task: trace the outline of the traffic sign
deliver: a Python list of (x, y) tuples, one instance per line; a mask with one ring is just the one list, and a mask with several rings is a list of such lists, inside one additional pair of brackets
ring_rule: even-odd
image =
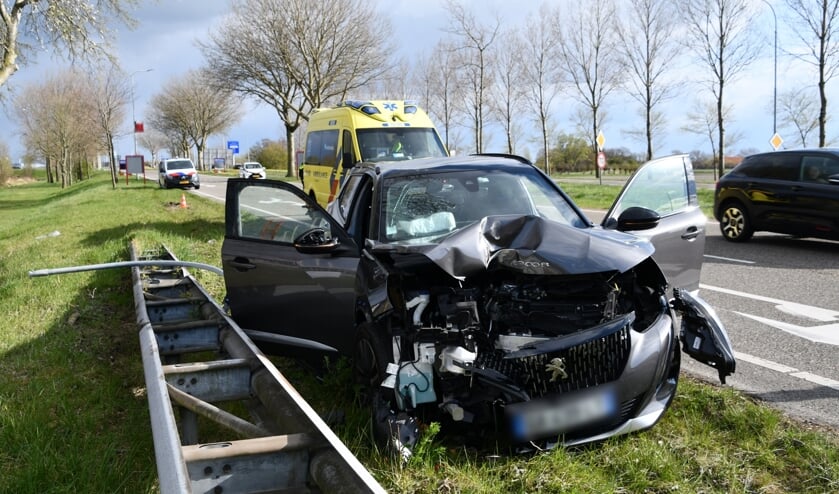
[(783, 140), (779, 134), (775, 133), (769, 141), (773, 148), (773, 149), (777, 151), (781, 146), (783, 142)]
[(596, 137), (596, 141), (598, 145), (598, 150), (602, 150), (604, 148), (605, 142), (605, 137), (602, 132), (601, 130)]
[(600, 151), (602, 152), (598, 152), (597, 159), (597, 164), (600, 169), (603, 170), (605, 169), (607, 164), (606, 160), (606, 156), (604, 152)]
[(239, 152), (239, 142), (237, 141), (227, 141), (227, 148), (233, 152), (233, 154), (238, 154)]

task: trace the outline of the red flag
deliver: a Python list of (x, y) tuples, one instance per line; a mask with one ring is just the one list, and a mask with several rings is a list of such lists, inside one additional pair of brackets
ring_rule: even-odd
[(135, 120), (134, 125), (134, 132), (136, 133), (140, 133), (144, 132), (144, 126), (143, 122), (136, 122)]

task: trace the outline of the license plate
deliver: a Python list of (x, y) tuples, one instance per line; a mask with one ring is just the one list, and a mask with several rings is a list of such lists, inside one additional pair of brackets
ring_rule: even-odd
[(506, 412), (510, 420), (511, 432), (515, 439), (523, 441), (554, 436), (568, 432), (576, 428), (588, 426), (615, 416), (617, 412), (616, 399), (614, 392), (608, 388), (600, 389), (569, 394), (555, 400), (547, 399), (510, 405), (506, 406)]
[(183, 185), (188, 184), (189, 184), (189, 180), (181, 180), (179, 183)]

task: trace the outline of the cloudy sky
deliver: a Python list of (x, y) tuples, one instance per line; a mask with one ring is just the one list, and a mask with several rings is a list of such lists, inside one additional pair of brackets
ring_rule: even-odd
[[(230, 0), (161, 0), (144, 2), (135, 14), (140, 24), (135, 30), (122, 29), (118, 34), (116, 52), (126, 72), (153, 70), (134, 74), (136, 119), (142, 121), (146, 103), (166, 82), (204, 64), (203, 57), (194, 40), (205, 38), (208, 32), (219, 28), (230, 7)], [(726, 129), (744, 137), (732, 147), (733, 152), (744, 149), (770, 150), (768, 141), (772, 134), (773, 55), (772, 46), (772, 17), (768, 10), (761, 24), (766, 28), (766, 48), (761, 58), (748, 69), (748, 75), (732, 86), (727, 94), (727, 103), (734, 105), (736, 118)], [(440, 38), (446, 36), (443, 29), (449, 22), (441, 0), (375, 0), (378, 11), (392, 22), (395, 43), (401, 55), (428, 54)], [(265, 138), (284, 138), (284, 131), (273, 109), (242, 99), (243, 118), (227, 135), (211, 137), (210, 147), (223, 147), (226, 140), (238, 140), (243, 153), (251, 146)], [(603, 127), (607, 147), (624, 147), (633, 152), (644, 152), (645, 145), (626, 133), (628, 129), (641, 127), (642, 123), (636, 115), (633, 100), (617, 95), (608, 100), (608, 118)], [(666, 107), (669, 130), (657, 154), (698, 149), (709, 152), (708, 139), (679, 130), (698, 89), (694, 87)], [(536, 13), (542, 0), (467, 0), (489, 21), (495, 13), (500, 14), (505, 26), (522, 25), (528, 13)], [(24, 67), (9, 80), (12, 85), (21, 86), (57, 69), (64, 62), (45, 55), (40, 57), (37, 64)], [(11, 152), (13, 160), (17, 160), (23, 152), (16, 129), (5, 115), (0, 114), (0, 128)], [(567, 96), (561, 96), (566, 113), (558, 112), (556, 125), (567, 133), (575, 131), (569, 120), (573, 105)], [(779, 92), (795, 83), (790, 74), (790, 61), (782, 57), (779, 63)], [(491, 131), (487, 151), (502, 151), (501, 131)], [(133, 144), (130, 135), (117, 141), (118, 154), (132, 154)], [(524, 141), (522, 154), (535, 156), (535, 145)], [(705, 67), (685, 67), (685, 76), (688, 80)], [(786, 143), (792, 143), (793, 137), (789, 136)]]

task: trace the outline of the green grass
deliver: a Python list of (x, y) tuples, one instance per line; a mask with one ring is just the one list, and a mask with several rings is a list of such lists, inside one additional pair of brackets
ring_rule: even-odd
[[(219, 265), (224, 215), (221, 205), (187, 194), (189, 209), (176, 207), (182, 193), (132, 181), (112, 190), (106, 173), (65, 190), (42, 182), (0, 189), (0, 416), (0, 493), (157, 492), (156, 471), (128, 269), (89, 272), (30, 279), (29, 270), (128, 260), (127, 244), (134, 238), (146, 248), (166, 243), (180, 259)], [(835, 432), (808, 429), (784, 419), (782, 415), (735, 392), (683, 378), (672, 408), (654, 429), (593, 446), (526, 455), (491, 454), (464, 447), (429, 427), (420, 450), (406, 466), (375, 453), (367, 439), (365, 413), (354, 406), (347, 366), (339, 365), (320, 382), (290, 361), (277, 362), (315, 408), (325, 411), (338, 407), (346, 411), (346, 421), (335, 430), (389, 492), (461, 492), (465, 493), (526, 492), (681, 492), (732, 493), (839, 492), (839, 448)], [(219, 299), (224, 293), (223, 280), (214, 274), (193, 270), (196, 277)]]
[[(582, 208), (587, 209), (600, 209), (605, 210), (609, 208), (623, 186), (613, 185), (586, 184), (567, 180), (563, 180), (561, 176), (557, 181), (562, 189)], [(708, 218), (713, 218), (713, 209), (714, 191), (710, 189), (699, 188), (697, 192), (700, 207)]]

